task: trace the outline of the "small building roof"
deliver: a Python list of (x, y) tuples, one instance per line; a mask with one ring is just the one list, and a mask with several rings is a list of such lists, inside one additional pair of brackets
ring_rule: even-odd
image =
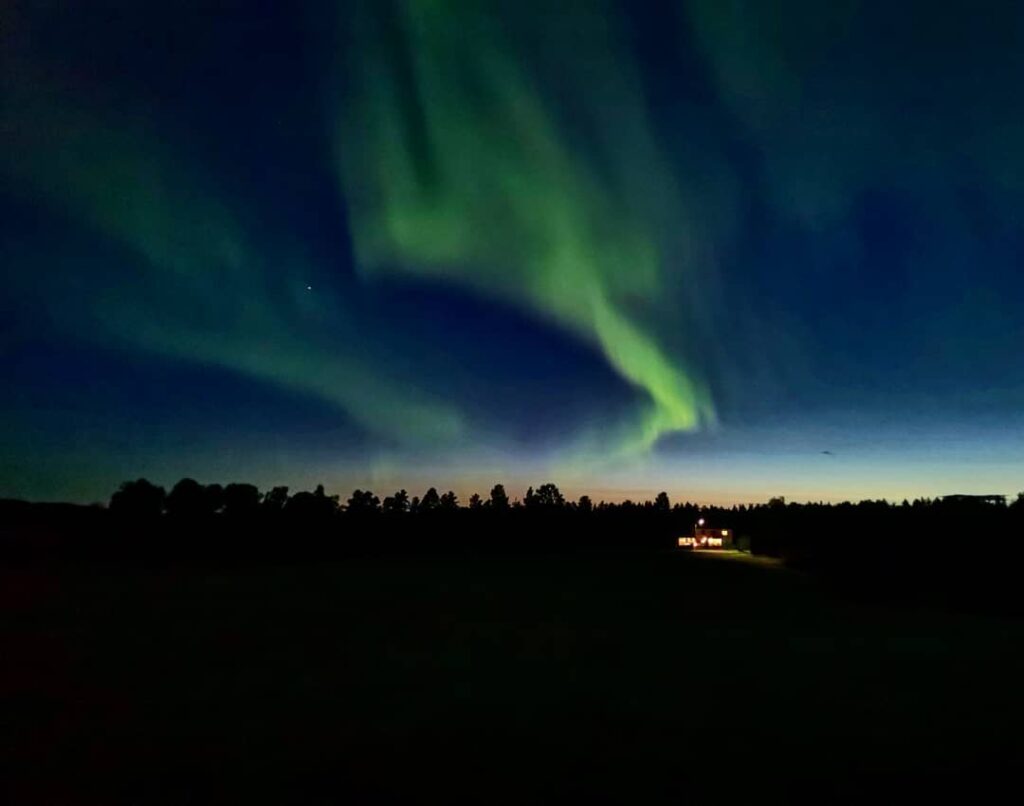
[(950, 495), (942, 496), (941, 500), (945, 502), (958, 503), (974, 502), (996, 504), (1005, 504), (1007, 496), (1000, 494), (979, 495), (977, 494), (954, 494)]

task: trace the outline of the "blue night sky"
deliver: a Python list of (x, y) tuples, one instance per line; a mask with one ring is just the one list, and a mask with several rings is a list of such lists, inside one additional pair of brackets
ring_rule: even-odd
[(452, 487), (463, 498), (503, 481), (513, 494), (550, 479), (571, 496), (648, 498), (664, 488), (674, 500), (726, 503), (786, 498), (821, 500), (1016, 492), (1024, 488), (1024, 228), (1024, 95), (1024, 9), (1013, 3), (671, 1), (393, 0), (293, 3), (12, 0), (0, 9), (0, 236), (5, 282), (0, 304), (0, 496), (101, 501), (124, 479), (144, 476), (168, 486), (181, 477), (332, 490)]

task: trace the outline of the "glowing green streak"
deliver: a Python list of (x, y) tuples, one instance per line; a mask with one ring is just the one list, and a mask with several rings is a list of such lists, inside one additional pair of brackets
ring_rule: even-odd
[[(265, 263), (212, 184), (164, 144), (167, 138), (122, 120), (74, 107), (74, 102), (51, 86), (28, 84), (29, 67), (21, 65), (21, 84), (4, 86), (9, 102), (2, 113), (0, 175), (139, 256), (132, 271), (112, 287), (79, 279), (83, 266), (47, 267), (55, 318), (82, 337), (100, 341), (113, 340), (170, 356), (221, 367), (333, 403), (371, 433), (404, 443), (451, 441), (460, 435), (464, 426), (456, 410), (392, 378), (373, 359), (374, 344), (364, 342), (357, 351), (325, 341), (316, 325), (325, 320), (342, 323), (352, 315), (337, 300), (285, 297), (272, 289)], [(290, 287), (305, 288), (305, 275), (299, 262), (276, 270), (291, 273)]]
[[(483, 15), (477, 2), (394, 2), (393, 17), (364, 8), (348, 48), (354, 49), (350, 103), (339, 118), (341, 174), (349, 201), (359, 263), (364, 272), (404, 271), (460, 284), (485, 295), (510, 300), (545, 316), (599, 347), (618, 374), (647, 393), (653, 403), (618, 447), (626, 452), (648, 448), (664, 433), (695, 428), (714, 415), (703, 385), (660, 346), (654, 332), (626, 309), (643, 310), (647, 322), (671, 320), (671, 314), (658, 309), (666, 290), (657, 238), (634, 205), (636, 188), (658, 203), (671, 204), (672, 189), (665, 186), (667, 171), (642, 124), (644, 109), (629, 79), (630, 65), (618, 53), (600, 20), (602, 10), (592, 5), (593, 17), (576, 10), (566, 30), (586, 32), (583, 52), (566, 53), (569, 64), (581, 58), (587, 83), (576, 86), (574, 99), (597, 130), (599, 141), (611, 146), (601, 171), (583, 159), (520, 66), (529, 60), (528, 51), (514, 52), (497, 17)], [(626, 130), (625, 142), (617, 142), (617, 129)]]

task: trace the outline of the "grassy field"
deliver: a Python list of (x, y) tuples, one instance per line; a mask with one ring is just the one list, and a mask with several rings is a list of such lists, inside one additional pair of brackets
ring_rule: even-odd
[(726, 800), (741, 794), (771, 800), (912, 787), (976, 790), (1019, 769), (1024, 718), (1022, 623), (918, 609), (870, 606), (838, 598), (796, 573), (751, 558), (673, 554), (596, 554), (575, 556), (371, 559), (322, 566), (220, 570), (9, 570), (0, 572), (3, 662), (0, 678), (3, 779), (12, 803), (192, 803), (200, 801), (318, 803), (469, 798), (479, 802), (562, 802), (575, 795), (633, 801)]

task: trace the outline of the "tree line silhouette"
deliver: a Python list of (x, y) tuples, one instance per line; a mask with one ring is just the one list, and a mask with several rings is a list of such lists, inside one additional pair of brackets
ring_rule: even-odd
[[(568, 503), (554, 483), (541, 484), (536, 491), (529, 487), (522, 502), (510, 500), (503, 484), (495, 484), (486, 500), (475, 494), (470, 497), (467, 506), (463, 508), (453, 490), (441, 494), (432, 486), (419, 498), (402, 489), (382, 500), (370, 490), (355, 489), (344, 505), (340, 503), (340, 495), (326, 495), (323, 485), (318, 485), (313, 492), (303, 491), (290, 495), (288, 486), (276, 486), (264, 494), (253, 484), (241, 483), (203, 485), (191, 478), (183, 478), (169, 492), (145, 479), (124, 482), (110, 499), (109, 510), (119, 516), (150, 518), (162, 516), (191, 519), (221, 516), (233, 518), (254, 516), (259, 513), (282, 513), (300, 518), (312, 516), (330, 517), (335, 516), (360, 517), (380, 514), (392, 516), (434, 513), (453, 513), (460, 510), (503, 512), (519, 508), (553, 510), (562, 508), (587, 512), (594, 508), (590, 498), (584, 495), (576, 504)], [(669, 506), (667, 494), (662, 492), (652, 506), (666, 511)]]
[(360, 554), (471, 552), (540, 552), (609, 549), (635, 551), (668, 551), (703, 518), (710, 526), (732, 529), (739, 549), (780, 559), (793, 568), (809, 571), (856, 594), (870, 596), (928, 595), (962, 605), (1024, 610), (1015, 589), (1024, 553), (1024, 492), (1009, 503), (999, 497), (952, 496), (895, 503), (880, 500), (855, 503), (789, 503), (778, 497), (766, 503), (725, 507), (672, 502), (664, 491), (648, 502), (594, 503), (587, 495), (570, 502), (553, 482), (530, 488), (522, 499), (511, 499), (502, 483), (493, 486), (486, 498), (474, 493), (464, 505), (454, 492), (430, 488), (420, 497), (401, 489), (381, 499), (373, 491), (357, 489), (343, 502), (319, 485), (311, 492), (276, 486), (265, 492), (248, 483), (204, 484), (185, 477), (168, 491), (144, 479), (123, 482), (106, 507), (0, 501), (0, 549), (7, 558), (92, 559), (162, 562), (301, 562)]

